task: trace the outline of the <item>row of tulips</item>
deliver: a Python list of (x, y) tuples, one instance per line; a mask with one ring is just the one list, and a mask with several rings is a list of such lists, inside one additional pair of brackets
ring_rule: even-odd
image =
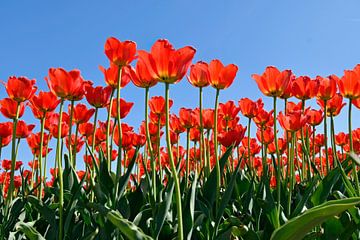
[[(124, 196), (141, 191), (145, 194), (144, 201), (153, 208), (159, 204), (166, 213), (173, 204), (176, 218), (172, 234), (177, 234), (177, 239), (191, 238), (206, 239), (219, 237), (220, 222), (227, 223), (224, 213), (236, 200), (231, 200), (235, 183), (244, 177), (251, 180), (257, 190), (264, 184), (268, 187), (264, 196), (274, 195), (272, 213), (265, 215), (273, 225), (270, 234), (288, 220), (283, 220), (282, 215), (289, 219), (299, 210), (294, 208), (296, 187), (303, 185), (320, 186), (319, 179), (325, 179), (335, 171), (340, 171), (347, 193), (351, 197), (360, 197), (360, 187), (356, 163), (360, 148), (360, 129), (352, 129), (351, 118), (352, 105), (360, 109), (360, 64), (352, 70), (346, 70), (341, 78), (336, 76), (310, 78), (306, 76), (297, 77), (289, 70), (280, 71), (275, 67), (267, 67), (262, 75), (252, 75), (262, 93), (273, 99), (273, 109), (267, 111), (261, 98), (256, 101), (246, 98), (219, 104), (219, 91), (231, 87), (239, 68), (233, 64), (225, 65), (219, 60), (213, 60), (208, 63), (201, 61), (191, 65), (196, 50), (189, 46), (176, 49), (166, 40), (157, 40), (149, 52), (137, 49), (133, 41), (122, 41), (110, 37), (105, 43), (105, 53), (110, 62), (109, 68), (100, 67), (107, 86), (93, 86), (92, 82), (84, 79), (79, 70), (67, 71), (61, 68), (50, 68), (46, 79), (50, 92), (37, 92), (36, 81), (23, 77), (11, 77), (4, 83), (8, 97), (0, 100), (0, 113), (13, 121), (0, 123), (0, 159), (2, 148), (11, 144), (11, 159), (2, 160), (3, 171), (0, 177), (5, 208), (3, 218), (8, 218), (17, 199), (35, 195), (39, 203), (45, 204), (52, 189), (58, 191), (53, 199), (58, 205), (57, 240), (71, 237), (64, 229), (68, 229), (67, 217), (70, 211), (64, 209), (64, 190), (68, 184), (69, 171), (73, 171), (87, 199), (89, 206), (100, 203), (102, 207), (97, 206), (98, 211), (109, 213), (102, 206), (119, 212), (111, 212), (118, 216)], [(200, 186), (204, 187), (203, 197), (210, 196), (209, 206), (222, 214), (216, 217), (215, 226), (211, 232), (206, 228), (193, 235), (189, 229), (185, 208), (190, 207), (185, 200), (193, 190), (193, 198), (197, 197), (196, 190)], [(199, 90), (199, 107), (195, 109), (180, 108), (178, 115), (169, 113), (173, 102), (170, 98), (170, 85), (182, 80), (189, 70), (187, 81)], [(135, 104), (121, 98), (121, 91), (130, 81), (136, 86), (145, 90), (144, 119), (138, 131), (123, 121)], [(344, 98), (348, 98), (348, 133), (335, 133), (334, 119), (345, 105)], [(22, 163), (18, 158), (18, 150), (22, 137), (26, 139), (33, 155), (29, 170), (23, 170)], [(203, 87), (212, 86), (216, 92), (214, 109), (203, 109)], [(40, 133), (31, 133), (35, 126), (20, 120), (27, 105), (40, 125)], [(149, 231), (153, 238), (158, 238), (165, 220), (164, 216), (158, 232), (138, 228), (128, 221), (126, 226), (144, 236)], [(149, 99), (149, 90), (158, 83), (165, 84), (165, 96), (156, 96)], [(110, 197), (103, 203), (100, 187), (103, 180), (114, 187), (106, 191)], [(107, 219), (120, 230), (116, 236), (131, 238), (128, 232), (113, 219)], [(56, 161), (49, 161), (48, 153), (53, 150), (48, 145), (53, 138), (56, 143)], [(85, 163), (85, 170), (77, 170), (76, 164), (80, 156)], [(315, 97), (320, 110), (305, 105)], [(101, 119), (98, 113), (101, 108), (107, 108), (107, 116)], [(285, 108), (278, 112), (277, 103), (279, 99), (283, 99)], [(239, 113), (248, 120), (247, 126), (240, 125)], [(34, 227), (20, 228), (29, 237), (28, 229), (40, 234)], [(201, 208), (196, 201), (192, 206), (192, 222), (194, 225), (194, 207)], [(345, 166), (349, 161), (349, 154), (353, 157), (350, 169)], [(279, 137), (277, 121), (283, 130), (283, 135)], [(185, 136), (186, 146), (181, 145), (180, 137)], [(242, 239), (244, 232), (238, 229), (237, 236)], [(256, 124), (256, 134), (251, 132), (252, 124)], [(256, 224), (258, 232), (263, 220), (259, 220)], [(96, 232), (92, 237), (100, 239), (102, 235)], [(150, 190), (147, 194), (142, 184), (146, 184)], [(65, 103), (69, 103), (67, 111), (63, 109)], [(49, 166), (51, 178), (46, 177)], [(164, 135), (166, 146), (161, 146)], [(296, 102), (288, 101), (293, 97), (297, 98)], [(79, 102), (86, 97), (87, 104)], [(129, 65), (136, 60), (135, 68)], [(169, 190), (171, 195), (164, 199)], [(174, 202), (171, 192), (175, 191)], [(330, 119), (330, 133), (327, 125)], [(68, 151), (63, 150), (63, 142)], [(153, 211), (153, 219), (158, 212)], [(270, 236), (263, 234), (264, 239)]]

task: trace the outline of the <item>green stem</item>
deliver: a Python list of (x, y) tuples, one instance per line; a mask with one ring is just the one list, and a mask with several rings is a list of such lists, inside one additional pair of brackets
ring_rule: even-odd
[(161, 116), (158, 116), (157, 131), (157, 153), (158, 159), (157, 157), (158, 162), (160, 177), (160, 181), (162, 185), (163, 176), (163, 173), (161, 161), (161, 153), (160, 149), (161, 133)]
[(334, 122), (333, 115), (330, 116), (331, 126), (330, 124), (331, 128), (331, 141), (333, 156), (333, 167), (336, 167), (337, 162), (338, 162), (336, 150), (335, 137), (335, 133)]
[(191, 129), (187, 128), (186, 143), (186, 169), (185, 182), (185, 186), (188, 186), (189, 168), (189, 164), (190, 152), (190, 138), (189, 134), (190, 130)]
[(8, 190), (7, 199), (7, 205), (10, 205), (11, 202), (13, 197), (14, 185), (14, 176), (16, 161), (16, 133), (18, 120), (19, 116), (20, 108), (20, 104), (19, 102), (17, 103), (16, 116), (13, 120), (13, 124), (12, 141), (12, 145), (11, 164), (10, 181), (10, 185)]
[(112, 101), (114, 93), (114, 88), (111, 93), (110, 98), (108, 114), (107, 121), (106, 138), (106, 147), (107, 155), (106, 153), (108, 166), (109, 172), (111, 169), (111, 156), (110, 139), (110, 127), (111, 119)]
[[(348, 120), (349, 134), (350, 148), (350, 152), (353, 152), (353, 145), (352, 128), (352, 117), (351, 113), (352, 107), (352, 99), (349, 99), (349, 103)], [(356, 188), (358, 196), (360, 196), (360, 186), (357, 171), (356, 166), (354, 162), (355, 161), (352, 161), (353, 175), (354, 180), (355, 178)]]
[(69, 159), (72, 164), (73, 168), (75, 165), (73, 159), (72, 152), (73, 154), (71, 141), (72, 129), (73, 116), (74, 106), (74, 100), (71, 100), (70, 114), (69, 118), (70, 116), (69, 125), (69, 130), (68, 139), (69, 145), (68, 149), (69, 153), (68, 152), (69, 156)]
[(92, 141), (92, 148), (91, 148), (93, 155), (94, 153), (95, 145), (95, 141), (96, 125), (98, 112), (98, 108), (96, 106), (95, 110), (94, 119), (93, 126)]
[(292, 134), (292, 140), (290, 156), (290, 179), (289, 188), (288, 203), (288, 207), (287, 212), (288, 218), (290, 217), (291, 213), (291, 212), (292, 192), (294, 187), (295, 176), (294, 165), (294, 151), (296, 143), (295, 133), (293, 131)]
[(148, 118), (148, 111), (149, 91), (149, 87), (146, 87), (145, 90), (145, 128), (147, 143), (148, 150), (150, 154), (151, 167), (152, 175), (152, 188), (154, 200), (156, 202), (157, 195), (156, 192), (156, 162), (155, 160), (151, 142), (151, 139), (149, 131)]
[(250, 134), (251, 122), (251, 118), (248, 118), (248, 137), (247, 141), (248, 149), (248, 160), (250, 168), (250, 172), (251, 176), (255, 176), (254, 166), (251, 160), (251, 156), (250, 141), (250, 136), (251, 138)]
[(210, 173), (208, 163), (204, 154), (204, 139), (203, 126), (202, 103), (203, 94), (202, 87), (199, 87), (199, 116), (200, 124), (199, 122), (200, 140), (200, 144), (199, 148), (200, 154), (200, 162), (204, 161), (202, 160), (204, 159), (205, 172), (205, 176), (208, 177)]
[(58, 166), (59, 187), (60, 188), (59, 199), (59, 238), (57, 239), (63, 239), (63, 204), (64, 200), (63, 187), (63, 180), (62, 169), (63, 171), (62, 164), (61, 143), (62, 142), (61, 135), (62, 119), (63, 105), (64, 101), (65, 100), (61, 99), (60, 106), (59, 114), (58, 133), (57, 140), (56, 155), (56, 159)]
[(277, 185), (276, 183), (277, 193), (277, 209), (278, 219), (280, 219), (281, 199), (281, 191), (280, 180), (281, 180), (279, 175), (280, 171), (279, 168), (283, 167), (282, 166), (282, 160), (279, 152), (277, 134), (277, 118), (276, 101), (277, 99), (275, 95), (273, 98), (273, 108), (274, 112), (273, 113), (274, 131), (274, 138), (276, 151), (277, 161), (277, 166), (276, 173), (277, 171), (276, 177)]
[(79, 124), (76, 124), (75, 133), (75, 139), (73, 153), (73, 166), (76, 171), (76, 162), (77, 148), (76, 150), (77, 146), (77, 142), (79, 130)]
[(216, 177), (216, 210), (218, 206), (218, 204), (220, 192), (221, 177), (220, 168), (218, 160), (218, 116), (219, 94), (220, 90), (218, 89), (216, 89), (215, 107), (214, 122), (214, 146), (214, 155), (215, 159)]
[(118, 142), (118, 152), (117, 161), (116, 180), (115, 189), (117, 194), (117, 188), (119, 180), (121, 175), (122, 167), (122, 133), (121, 122), (121, 118), (120, 113), (121, 115), (120, 101), (121, 85), (122, 67), (119, 67), (118, 74), (117, 93), (117, 112), (118, 132), (119, 137)]
[(175, 185), (176, 201), (178, 220), (178, 228), (177, 230), (178, 234), (178, 238), (179, 240), (183, 240), (183, 226), (182, 217), (181, 196), (179, 180), (177, 175), (176, 166), (175, 166), (172, 152), (171, 147), (170, 133), (169, 124), (169, 83), (165, 83), (165, 92), (166, 112), (166, 139), (168, 152), (170, 163), (172, 173), (174, 180)]
[(40, 135), (40, 146), (39, 159), (40, 177), (40, 189), (38, 197), (39, 201), (42, 197), (43, 185), (43, 174), (42, 156), (43, 148), (44, 134), (44, 130), (45, 118), (43, 118), (41, 119), (40, 128), (41, 126)]
[(328, 148), (327, 131), (327, 100), (322, 101), (324, 102), (324, 138), (325, 150), (326, 164), (327, 174), (330, 170), (330, 166), (328, 152)]

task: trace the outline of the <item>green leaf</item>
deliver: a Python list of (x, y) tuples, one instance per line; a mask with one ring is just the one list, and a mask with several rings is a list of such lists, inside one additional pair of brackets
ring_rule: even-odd
[(33, 226), (35, 222), (26, 222), (28, 223), (22, 222), (18, 222), (15, 227), (16, 227), (16, 230), (24, 233), (28, 239), (33, 240), (45, 240), (45, 239)]
[(356, 165), (360, 166), (360, 160), (359, 156), (354, 153), (355, 152), (350, 152), (349, 155), (350, 157)]
[[(307, 203), (309, 198), (313, 195), (310, 194), (312, 194), (315, 188), (315, 186), (318, 181), (318, 175), (316, 175), (308, 185), (306, 188), (305, 193), (301, 196), (300, 197), (301, 199), (297, 205), (294, 211), (292, 212), (291, 217), (293, 217), (299, 215)], [(330, 189), (329, 193), (331, 191)], [(326, 195), (326, 197), (325, 200), (327, 197)], [(321, 203), (317, 204), (318, 205)]]
[(271, 240), (285, 240), (289, 239), (296, 240), (300, 240), (310, 231), (316, 226), (317, 226), (333, 216), (337, 215), (351, 207), (360, 204), (360, 196), (355, 198), (351, 198), (338, 200), (329, 201), (323, 204), (313, 208), (306, 211), (301, 215), (290, 220), (274, 232), (271, 237)]
[(117, 199), (119, 200), (125, 190), (129, 180), (131, 174), (133, 170), (134, 165), (138, 155), (138, 149), (136, 149), (136, 151), (129, 165), (128, 166), (126, 173), (119, 179), (118, 194)]
[(48, 222), (52, 228), (56, 229), (56, 231), (57, 231), (58, 226), (55, 219), (56, 217), (55, 210), (52, 210), (49, 206), (45, 204), (33, 195), (30, 195), (26, 197), (31, 204), (33, 208), (34, 207), (40, 214), (44, 220)]
[(316, 206), (326, 201), (328, 197), (331, 193), (334, 186), (339, 179), (341, 175), (340, 170), (339, 168), (334, 168), (325, 176), (316, 189), (311, 197), (311, 202), (312, 202), (314, 206)]
[[(217, 192), (213, 189), (216, 185), (216, 169), (214, 168), (210, 174), (209, 178), (206, 182), (203, 188), (203, 195), (205, 199), (207, 199), (208, 202), (210, 207), (212, 207), (215, 201), (216, 193)], [(229, 147), (220, 159), (219, 162), (220, 167), (220, 171), (221, 175), (222, 175), (224, 167), (233, 149), (233, 147)]]
[(183, 219), (184, 223), (184, 235), (186, 238), (187, 239), (191, 239), (192, 233), (194, 229), (194, 217), (195, 205), (196, 195), (197, 181), (198, 177), (197, 172), (195, 172), (193, 181), (192, 182), (191, 188), (189, 188), (190, 197), (189, 195), (186, 204), (188, 205), (185, 208)]
[(112, 191), (114, 187), (114, 182), (111, 176), (108, 168), (107, 165), (108, 164), (100, 147), (99, 159), (100, 159), (99, 181), (101, 188), (102, 192), (104, 193), (112, 199), (111, 197), (112, 195)]

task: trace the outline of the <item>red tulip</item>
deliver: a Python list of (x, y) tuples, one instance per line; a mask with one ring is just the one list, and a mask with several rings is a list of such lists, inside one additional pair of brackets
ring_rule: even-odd
[(149, 88), (157, 84), (157, 79), (152, 76), (147, 68), (146, 64), (145, 63), (142, 59), (139, 59), (136, 65), (136, 71), (134, 68), (130, 67), (129, 72), (131, 79), (131, 80), (135, 86), (143, 88)]
[(282, 112), (279, 113), (278, 118), (279, 122), (283, 129), (284, 129), (287, 131), (293, 132), (297, 131), (303, 127), (306, 123), (308, 118), (305, 114), (304, 116), (301, 111), (294, 111), (284, 115)]
[[(118, 84), (119, 68), (117, 65), (111, 64), (110, 63), (110, 67), (107, 69), (101, 66), (99, 66), (100, 70), (103, 72), (105, 79), (106, 84), (114, 89), (117, 89)], [(128, 67), (124, 67), (122, 73), (121, 78), (120, 87), (123, 88), (131, 81), (130, 76), (128, 72)]]
[(177, 134), (179, 134), (185, 131), (186, 130), (183, 126), (180, 121), (180, 118), (178, 117), (174, 114), (173, 114), (171, 115), (170, 116), (170, 126), (171, 130)]
[(360, 97), (360, 66), (359, 64), (353, 69), (355, 70), (345, 70), (344, 72), (344, 76), (340, 78), (336, 78), (339, 89), (340, 92), (343, 97), (351, 99), (356, 99)]
[(315, 126), (319, 125), (322, 121), (324, 117), (323, 111), (322, 110), (308, 109), (310, 110), (306, 110), (305, 113), (308, 117), (308, 123), (313, 126)]
[[(48, 114), (46, 119), (45, 122), (45, 129), (47, 129), (52, 135), (53, 136), (57, 138), (58, 134), (59, 126), (59, 113), (52, 113)], [(62, 116), (61, 129), (61, 138), (63, 138), (68, 135), (68, 132), (70, 128), (69, 125), (70, 119), (69, 121), (69, 116), (67, 113), (63, 112)]]
[(352, 100), (352, 104), (358, 108), (359, 110), (360, 108), (360, 98)]
[(136, 57), (136, 43), (132, 41), (126, 41), (122, 42), (117, 39), (113, 37), (111, 37), (106, 40), (105, 47), (105, 53), (109, 60), (114, 64), (121, 67), (121, 66), (125, 66), (131, 63)]
[(94, 131), (94, 125), (92, 123), (86, 122), (85, 123), (81, 123), (79, 126), (79, 133), (83, 136), (87, 137), (92, 136), (92, 135)]
[(37, 87), (35, 86), (36, 80), (29, 80), (28, 78), (24, 77), (20, 77), (10, 76), (7, 83), (3, 83), (10, 98), (18, 102), (23, 102), (30, 99), (36, 91)]
[(257, 125), (261, 127), (262, 126), (273, 126), (273, 110), (272, 110), (269, 112), (268, 112), (262, 108), (260, 108), (258, 112), (254, 118), (253, 119), (253, 120)]
[[(149, 103), (150, 111), (158, 115), (164, 115), (165, 113), (165, 99), (161, 96), (153, 96), (149, 101)], [(169, 101), (169, 109), (172, 106), (173, 102), (170, 98)]]
[[(40, 150), (40, 146), (41, 140), (40, 142), (41, 137), (41, 133), (40, 132), (35, 134), (34, 133), (30, 134), (26, 139), (29, 146), (34, 154), (38, 155)], [(43, 144), (43, 146), (47, 146), (48, 143), (50, 139), (49, 135), (46, 133), (44, 133)]]
[(267, 145), (273, 142), (274, 140), (274, 130), (271, 128), (267, 128), (263, 130), (262, 130), (258, 128), (257, 133), (256, 131), (256, 136), (259, 142), (261, 142), (263, 144)]
[(154, 44), (151, 49), (151, 53), (141, 50), (138, 51), (139, 56), (139, 60), (144, 62), (149, 73), (153, 78), (160, 82), (172, 83), (176, 83), (182, 79), (186, 73), (188, 68), (190, 65), (196, 51), (193, 47), (188, 46), (175, 50), (168, 40), (162, 39), (158, 39)]
[(81, 75), (79, 70), (72, 70), (68, 72), (62, 68), (49, 68), (49, 77), (44, 77), (52, 93), (59, 97), (63, 99), (72, 100), (76, 101), (82, 99), (85, 93), (85, 87), (92, 84), (92, 83), (88, 81), (84, 81)]
[[(2, 159), (2, 167), (3, 169), (8, 171), (11, 170), (11, 160), (4, 159), (3, 161)], [(23, 163), (22, 161), (16, 161), (15, 167), (15, 171), (18, 170), (19, 170)]]
[(250, 118), (254, 118), (263, 107), (264, 105), (261, 98), (260, 98), (255, 102), (251, 100), (248, 98), (243, 98), (238, 102), (240, 109), (240, 110), (244, 116)]
[(343, 133), (345, 132), (341, 132), (335, 135), (335, 144), (339, 146), (343, 146), (349, 143), (349, 139), (348, 134)]
[(292, 95), (301, 100), (305, 100), (313, 98), (318, 93), (319, 83), (317, 80), (311, 80), (309, 77), (305, 76), (300, 76), (295, 79), (292, 83)]
[(17, 105), (20, 104), (19, 113), (18, 119), (19, 118), (21, 118), (24, 113), (25, 107), (26, 106), (22, 103), (19, 103), (9, 98), (5, 98), (1, 100), (0, 101), (0, 110), (2, 114), (6, 117), (10, 119), (15, 119), (16, 117), (16, 115)]
[(31, 133), (35, 126), (36, 125), (32, 124), (27, 125), (24, 120), (19, 120), (17, 124), (16, 133), (16, 138), (27, 138)]
[(323, 100), (328, 100), (332, 98), (336, 93), (337, 90), (336, 79), (338, 79), (338, 77), (334, 75), (332, 75), (328, 77), (327, 78), (319, 76), (316, 77), (319, 83), (319, 87), (317, 95), (317, 98)]
[(275, 67), (271, 66), (269, 66), (262, 75), (253, 74), (252, 77), (256, 82), (259, 88), (264, 95), (269, 96), (278, 97), (282, 95), (287, 88), (292, 78), (295, 78), (292, 74), (291, 70), (285, 70), (281, 72)]
[(196, 87), (205, 87), (209, 85), (210, 83), (210, 74), (208, 64), (204, 62), (200, 61), (195, 64), (191, 65), (190, 70), (190, 76), (187, 76), (187, 78), (190, 83), (191, 84)]
[(188, 108), (180, 108), (179, 113), (179, 118), (181, 126), (187, 129), (193, 128), (196, 122), (195, 121), (195, 114), (193, 110)]
[(226, 66), (223, 65), (220, 60), (216, 59), (210, 62), (208, 69), (209, 69), (210, 77), (210, 85), (215, 88), (218, 89), (225, 89), (229, 87), (233, 82), (236, 76), (237, 70), (238, 72), (238, 68), (235, 64), (230, 64)]
[[(326, 115), (329, 116), (337, 116), (340, 112), (342, 108), (347, 104), (345, 103), (343, 103), (343, 96), (338, 93), (332, 98), (326, 102), (327, 107), (326, 111), (327, 109)], [(323, 111), (324, 109), (324, 102), (321, 100), (317, 100), (317, 102), (320, 106)]]
[[(133, 102), (126, 102), (124, 99), (120, 98), (120, 118), (122, 119), (126, 117), (128, 115), (134, 104)], [(118, 109), (117, 99), (113, 99), (112, 102), (111, 117), (116, 118), (117, 118), (117, 107)]]
[(12, 136), (13, 127), (13, 123), (11, 122), (2, 122), (4, 123), (0, 123), (0, 137), (1, 139), (6, 138), (10, 136)]
[(33, 112), (35, 117), (40, 119), (45, 117), (46, 112), (50, 112), (54, 111), (60, 102), (56, 95), (55, 95), (51, 92), (46, 92), (40, 91), (38, 96), (34, 95), (33, 96), (30, 100), (30, 106)]
[(246, 131), (246, 127), (244, 127), (241, 125), (237, 125), (234, 129), (230, 130), (227, 132), (223, 132), (218, 135), (218, 139), (220, 144), (226, 147), (228, 147), (232, 145), (235, 147), (238, 146), (244, 137)]
[(87, 100), (89, 104), (96, 108), (101, 108), (105, 107), (109, 104), (111, 92), (112, 92), (112, 88), (110, 86), (104, 87), (99, 86), (97, 87), (87, 86), (85, 95)]
[[(87, 122), (91, 118), (95, 111), (95, 109), (87, 109), (87, 107), (85, 104), (79, 103), (80, 104), (76, 104), (73, 109), (73, 117), (72, 121), (77, 124), (79, 124)], [(71, 105), (69, 105), (68, 110), (71, 111)]]
[(221, 118), (228, 121), (236, 118), (238, 113), (240, 110), (240, 108), (235, 105), (234, 101), (228, 101), (225, 103), (220, 103), (219, 106), (219, 118)]
[[(83, 146), (85, 142), (82, 137), (79, 137), (75, 138), (75, 134), (72, 134), (71, 137), (71, 143), (70, 143), (72, 147), (73, 152), (74, 150), (75, 142), (76, 144), (76, 150), (75, 148), (76, 153), (80, 152), (80, 151)], [(65, 144), (68, 149), (69, 149), (69, 139), (67, 136), (65, 139)]]
[(203, 127), (204, 129), (208, 129), (208, 130), (213, 128), (214, 126), (214, 110), (212, 109), (203, 109)]

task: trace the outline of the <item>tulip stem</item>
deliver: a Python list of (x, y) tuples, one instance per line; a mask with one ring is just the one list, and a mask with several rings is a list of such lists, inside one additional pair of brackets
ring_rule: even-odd
[[(119, 66), (118, 73), (117, 92), (117, 112), (118, 132), (118, 148), (117, 165), (116, 176), (115, 189), (116, 193), (115, 196), (117, 196), (118, 190), (118, 183), (121, 176), (122, 168), (122, 136), (121, 117), (121, 109), (120, 102), (121, 84), (122, 72), (122, 68), (123, 67)], [(111, 108), (110, 111), (111, 113)]]
[(176, 201), (178, 220), (178, 239), (181, 240), (183, 239), (183, 228), (182, 215), (181, 196), (179, 180), (177, 174), (176, 165), (175, 167), (171, 146), (170, 132), (169, 125), (169, 83), (165, 83), (165, 97), (166, 107), (165, 112), (166, 110), (166, 137), (167, 147), (170, 163), (172, 173), (174, 180), (175, 185)]
[[(352, 99), (349, 99), (349, 103), (348, 118), (349, 135), (350, 147), (350, 152), (353, 152), (353, 145), (352, 128), (352, 117), (351, 113), (352, 107)], [(358, 196), (360, 196), (360, 186), (357, 171), (356, 166), (354, 161), (352, 161), (353, 175), (354, 180), (355, 178), (356, 188)]]
[(76, 169), (76, 159), (77, 151), (78, 137), (79, 129), (79, 125), (77, 122), (75, 130), (75, 134), (74, 147), (72, 151), (73, 151), (73, 165), (75, 171)]
[(277, 193), (277, 209), (278, 219), (280, 219), (281, 199), (281, 194), (280, 175), (280, 171), (279, 169), (282, 165), (282, 160), (280, 156), (279, 148), (278, 148), (277, 129), (277, 111), (276, 106), (277, 98), (275, 95), (273, 98), (273, 112), (274, 132), (274, 138), (276, 151), (277, 161), (277, 167), (278, 169), (275, 171), (277, 172), (276, 177), (277, 185), (276, 183)]
[[(156, 164), (152, 147), (151, 139), (149, 131), (148, 120), (148, 111), (149, 91), (149, 87), (146, 87), (145, 90), (145, 128), (147, 143), (148, 150), (150, 154), (151, 167), (152, 175), (152, 188), (154, 200), (156, 202), (157, 195), (156, 192)], [(146, 153), (146, 148), (145, 151)]]
[(13, 123), (12, 142), (12, 147), (11, 164), (10, 181), (10, 185), (8, 190), (7, 199), (7, 204), (5, 205), (9, 206), (11, 202), (13, 197), (14, 185), (14, 174), (16, 162), (16, 148), (15, 150), (16, 144), (16, 133), (18, 120), (19, 116), (20, 108), (20, 103), (18, 102), (17, 104), (16, 115), (14, 119), (13, 118)]
[(251, 161), (251, 157), (250, 140), (251, 135), (250, 137), (251, 132), (250, 134), (251, 122), (251, 118), (248, 118), (248, 137), (247, 141), (248, 153), (248, 160), (250, 168), (249, 171), (250, 169), (250, 174), (251, 176), (255, 176), (254, 167), (253, 163)]
[(95, 138), (96, 128), (96, 124), (98, 112), (98, 108), (96, 107), (95, 106), (95, 110), (94, 119), (93, 126), (92, 141), (92, 152), (94, 155), (95, 143)]
[(292, 136), (291, 140), (292, 142), (291, 146), (290, 159), (290, 180), (289, 189), (288, 202), (288, 206), (287, 213), (289, 219), (290, 217), (291, 211), (292, 193), (294, 186), (294, 180), (295, 175), (294, 166), (294, 152), (296, 141), (295, 134), (296, 133), (292, 132)]
[(40, 178), (40, 189), (38, 197), (38, 198), (40, 201), (42, 197), (43, 185), (43, 173), (42, 157), (43, 147), (44, 135), (44, 131), (45, 117), (44, 117), (39, 121), (41, 121), (40, 125), (41, 130), (40, 131), (40, 148), (38, 157), (39, 159)]
[(56, 152), (56, 160), (58, 165), (58, 169), (59, 187), (60, 188), (59, 199), (59, 238), (57, 239), (63, 239), (63, 203), (64, 199), (63, 190), (63, 182), (62, 167), (62, 163), (61, 144), (62, 141), (61, 136), (62, 119), (63, 105), (64, 101), (65, 100), (61, 99), (60, 104), (59, 116), (58, 129), (57, 143)]
[(328, 148), (327, 131), (327, 100), (322, 101), (324, 102), (324, 136), (325, 152), (326, 162), (326, 166), (327, 174), (330, 170), (330, 165), (328, 153)]
[(203, 94), (202, 87), (199, 87), (199, 118), (200, 124), (199, 122), (200, 138), (200, 144), (199, 148), (200, 154), (200, 162), (202, 162), (204, 158), (205, 173), (205, 176), (208, 177), (210, 173), (209, 163), (207, 161), (204, 152), (204, 140), (203, 125), (202, 104)]
[(186, 136), (186, 168), (185, 183), (186, 188), (188, 185), (189, 170), (189, 166), (190, 150), (190, 128), (187, 128), (186, 131), (187, 135)]
[(215, 159), (216, 177), (216, 209), (218, 208), (218, 204), (220, 192), (221, 177), (220, 174), (220, 168), (218, 160), (218, 116), (218, 108), (219, 102), (218, 104), (219, 99), (219, 95), (220, 89), (216, 89), (215, 107), (214, 120), (214, 155)]
[(330, 122), (331, 129), (330, 127), (331, 133), (331, 141), (333, 156), (333, 167), (335, 167), (335, 166), (338, 161), (336, 150), (335, 139), (335, 135), (334, 131), (335, 131), (334, 123), (334, 119), (332, 114), (331, 113), (330, 120), (331, 124)]
[(71, 139), (72, 131), (73, 115), (74, 109), (74, 100), (71, 100), (70, 113), (69, 120), (69, 126), (68, 143), (69, 141), (68, 147), (69, 155), (69, 159), (72, 164), (75, 170), (75, 162), (74, 164), (72, 153), (73, 155), (72, 147), (72, 143)]
[(111, 170), (111, 156), (110, 139), (110, 131), (111, 119), (112, 101), (114, 93), (114, 89), (112, 89), (110, 97), (109, 107), (108, 114), (107, 122), (106, 135), (106, 150), (107, 154), (106, 154), (108, 166), (109, 173)]

